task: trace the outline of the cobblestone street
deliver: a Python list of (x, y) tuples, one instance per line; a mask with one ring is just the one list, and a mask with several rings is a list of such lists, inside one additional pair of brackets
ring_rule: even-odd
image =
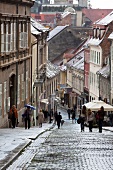
[(28, 169), (29, 170), (35, 169), (40, 170), (64, 170), (99, 170), (97, 169), (104, 170), (113, 170), (113, 134), (108, 132), (102, 131), (104, 132), (100, 135), (96, 129), (92, 130), (94, 131), (93, 133), (89, 133), (87, 128), (86, 132), (82, 133), (80, 131), (79, 125), (66, 122), (62, 128), (60, 130), (56, 129), (52, 132), (45, 142), (41, 147), (39, 151), (34, 158)]
[[(58, 130), (56, 125), (53, 129), (52, 129), (45, 135), (40, 136), (40, 140), (39, 138), (25, 151), (24, 156), (24, 158), (22, 154), (20, 157), (17, 161), (8, 168), (9, 169), (13, 170), (16, 166), (16, 169), (21, 170), (21, 169), (32, 170), (100, 170), (113, 170), (113, 132), (107, 131), (102, 130), (104, 131), (102, 133), (98, 133), (98, 129), (94, 128), (92, 133), (90, 132), (89, 131), (87, 127), (85, 128), (85, 132), (80, 132), (80, 125), (76, 124), (72, 124), (72, 121), (67, 119), (67, 114), (66, 117), (63, 113), (63, 118), (65, 121), (64, 126), (59, 129)], [(31, 156), (30, 163), (29, 162), (29, 158), (27, 158)]]

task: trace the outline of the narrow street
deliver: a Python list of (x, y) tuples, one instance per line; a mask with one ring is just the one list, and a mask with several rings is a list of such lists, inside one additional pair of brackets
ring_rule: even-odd
[(90, 132), (89, 131), (87, 127), (85, 128), (85, 132), (80, 133), (80, 125), (76, 124), (72, 124), (72, 121), (67, 119), (67, 113), (63, 110), (61, 111), (63, 118), (65, 121), (64, 125), (59, 129), (58, 129), (56, 125), (54, 128), (43, 134), (32, 143), (25, 151), (8, 169), (11, 170), (16, 169), (20, 170), (24, 169), (29, 170), (99, 170), (97, 169), (104, 170), (113, 170), (113, 133), (109, 131), (104, 131), (103, 129), (103, 133), (98, 133), (98, 129), (94, 128), (92, 133)]

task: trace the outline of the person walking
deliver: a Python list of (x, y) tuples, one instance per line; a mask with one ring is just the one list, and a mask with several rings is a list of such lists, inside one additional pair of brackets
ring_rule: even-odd
[(97, 121), (98, 119), (99, 132), (100, 133), (102, 133), (102, 127), (105, 114), (104, 107), (102, 105), (101, 107), (98, 111), (96, 117)]
[(59, 130), (61, 122), (62, 117), (60, 111), (59, 114), (57, 116), (57, 124)]
[(42, 125), (42, 124), (44, 120), (44, 115), (41, 109), (40, 112), (38, 114), (38, 124), (41, 129)]
[(71, 111), (70, 106), (67, 111), (68, 115), (68, 119), (70, 120)]
[(80, 114), (81, 126), (81, 132), (84, 131), (84, 123), (86, 119), (87, 115), (87, 110), (85, 105), (84, 105)]
[(9, 117), (11, 121), (12, 128), (15, 128), (16, 124), (16, 123), (18, 120), (18, 113), (15, 105), (12, 105), (12, 106), (9, 113)]
[(31, 118), (32, 114), (30, 108), (30, 106), (27, 106), (27, 108), (24, 113), (23, 115), (25, 123), (25, 129), (28, 129), (26, 128), (30, 129), (31, 124), (30, 126), (31, 122)]
[(89, 128), (89, 132), (93, 132), (92, 131), (93, 126), (94, 114), (91, 110), (92, 109), (88, 109), (88, 113), (86, 114), (88, 114), (88, 118)]

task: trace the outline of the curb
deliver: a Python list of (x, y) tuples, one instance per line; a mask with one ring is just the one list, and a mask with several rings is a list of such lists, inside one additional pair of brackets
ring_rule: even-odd
[[(27, 142), (23, 147), (22, 145), (22, 147), (18, 152), (13, 155), (15, 156), (12, 156), (12, 158), (8, 160), (8, 161), (3, 167), (2, 166), (0, 170), (6, 170), (6, 168), (8, 168), (10, 164), (12, 164), (19, 156), (24, 150), (24, 149), (32, 143), (32, 141)], [(17, 148), (12, 151), (15, 152), (15, 151)], [(4, 162), (6, 159), (8, 158), (4, 159)], [(6, 156), (9, 157), (9, 156), (10, 155)], [(20, 148), (20, 145), (19, 146)]]

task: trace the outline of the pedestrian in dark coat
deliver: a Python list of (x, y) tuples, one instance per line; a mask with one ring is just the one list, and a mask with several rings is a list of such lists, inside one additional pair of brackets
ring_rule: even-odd
[(61, 122), (62, 117), (60, 111), (59, 114), (57, 116), (57, 124), (59, 130)]
[(31, 122), (31, 118), (32, 114), (29, 106), (28, 106), (23, 115), (25, 123), (25, 129), (28, 129), (26, 128), (30, 129), (30, 128), (31, 124), (30, 126)]
[(102, 105), (100, 109), (97, 113), (96, 118), (97, 119), (98, 119), (99, 133), (102, 133), (102, 127), (105, 114), (104, 107)]

